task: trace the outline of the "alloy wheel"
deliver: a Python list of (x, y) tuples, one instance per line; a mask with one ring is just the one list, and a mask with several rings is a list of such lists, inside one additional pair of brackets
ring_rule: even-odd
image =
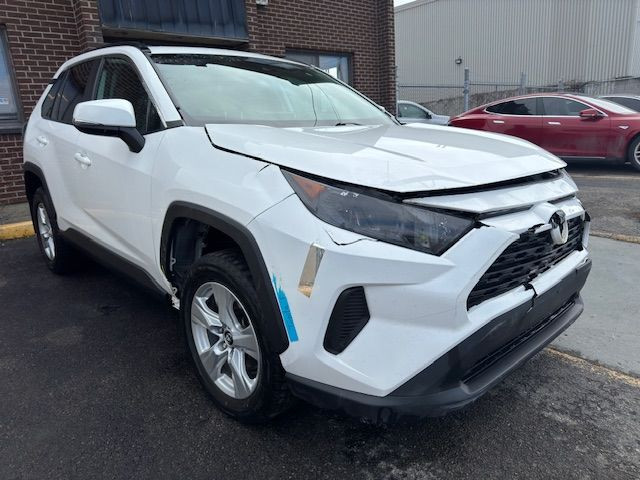
[(257, 338), (247, 311), (234, 293), (222, 284), (215, 282), (207, 282), (198, 288), (192, 301), (191, 310), (191, 326), (195, 346), (201, 363), (210, 378), (221, 391), (235, 399), (244, 399), (250, 396), (257, 388), (261, 367), (260, 352)]
[(52, 262), (55, 258), (55, 244), (53, 236), (53, 229), (46, 209), (43, 203), (39, 203), (37, 206), (37, 218), (38, 234), (39, 234), (44, 252), (47, 258)]

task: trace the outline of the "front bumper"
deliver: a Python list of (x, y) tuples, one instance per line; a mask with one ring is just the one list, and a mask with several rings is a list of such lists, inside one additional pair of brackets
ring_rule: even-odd
[(579, 295), (592, 266), (589, 259), (552, 288), (496, 318), (442, 356), (428, 367), (388, 395), (381, 397), (359, 393), (334, 387), (290, 374), (286, 374), (293, 393), (303, 399), (320, 407), (339, 411), (377, 423), (393, 422), (405, 418), (417, 418), (443, 415), (473, 402), (502, 380), (506, 375), (526, 361), (547, 345), (576, 320), (583, 310), (583, 303)]

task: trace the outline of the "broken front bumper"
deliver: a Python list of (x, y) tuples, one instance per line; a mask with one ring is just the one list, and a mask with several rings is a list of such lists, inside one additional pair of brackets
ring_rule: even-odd
[(579, 295), (591, 268), (591, 261), (587, 260), (552, 288), (496, 318), (442, 356), (428, 367), (391, 393), (383, 397), (368, 395), (338, 388), (293, 375), (287, 375), (293, 393), (304, 400), (321, 407), (336, 410), (377, 423), (393, 422), (403, 418), (417, 418), (443, 415), (473, 402), (502, 380), (506, 375), (526, 361), (547, 345), (576, 320), (583, 310), (583, 303)]

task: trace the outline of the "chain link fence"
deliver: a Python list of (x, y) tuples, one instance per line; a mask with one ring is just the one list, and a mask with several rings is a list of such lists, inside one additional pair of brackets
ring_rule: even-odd
[(546, 85), (529, 85), (527, 81), (527, 75), (523, 73), (518, 78), (504, 81), (478, 81), (473, 78), (470, 71), (466, 68), (464, 81), (458, 85), (398, 85), (398, 99), (412, 101), (423, 105), (438, 114), (454, 116), (481, 105), (513, 96), (534, 93), (548, 93), (561, 92), (578, 93), (593, 96), (612, 94), (617, 93), (640, 94), (640, 77), (636, 77), (601, 81), (577, 82), (565, 82), (561, 80), (554, 84)]

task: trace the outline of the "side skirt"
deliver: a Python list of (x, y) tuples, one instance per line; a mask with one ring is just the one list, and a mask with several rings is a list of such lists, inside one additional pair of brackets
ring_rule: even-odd
[(82, 251), (102, 265), (127, 277), (146, 289), (152, 293), (166, 297), (170, 296), (144, 269), (123, 258), (99, 244), (90, 238), (74, 229), (69, 229), (60, 232), (64, 239), (77, 248)]
[(568, 162), (578, 161), (581, 162), (597, 162), (618, 163), (626, 163), (626, 158), (602, 157), (587, 157), (565, 156), (561, 156), (560, 158)]

